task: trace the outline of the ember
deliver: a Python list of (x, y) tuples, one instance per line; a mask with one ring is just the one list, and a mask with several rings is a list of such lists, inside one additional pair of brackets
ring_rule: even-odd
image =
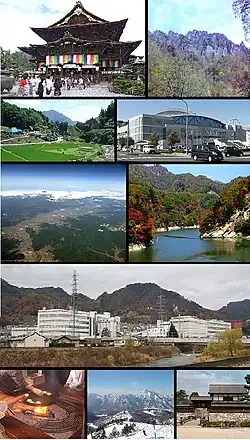
[(41, 415), (39, 414), (43, 415), (46, 415), (48, 412), (48, 407), (46, 406), (39, 406), (33, 409), (34, 414), (35, 413)]

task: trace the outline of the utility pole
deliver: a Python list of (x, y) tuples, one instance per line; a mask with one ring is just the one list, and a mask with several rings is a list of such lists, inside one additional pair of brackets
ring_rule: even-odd
[(185, 135), (186, 139), (186, 154), (188, 154), (188, 118), (189, 112), (188, 103), (183, 99), (180, 100), (183, 101), (185, 103), (186, 107), (186, 137)]
[(175, 305), (173, 306), (173, 310), (178, 317), (179, 319), (179, 325), (178, 334), (180, 338), (181, 336), (180, 337), (181, 331), (181, 318), (178, 307)]
[(76, 318), (77, 308), (77, 304), (78, 286), (78, 280), (76, 271), (74, 270), (73, 274), (72, 285), (72, 306), (73, 324), (73, 336), (75, 336)]

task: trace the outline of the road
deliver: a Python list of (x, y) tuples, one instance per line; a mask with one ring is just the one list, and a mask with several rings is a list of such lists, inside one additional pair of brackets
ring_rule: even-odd
[[(140, 162), (153, 163), (159, 162), (160, 163), (207, 163), (202, 161), (196, 161), (189, 156), (185, 154), (151, 154), (153, 155), (146, 154), (141, 154), (137, 155), (118, 152), (118, 158), (117, 156), (118, 161)], [(225, 163), (250, 163), (250, 152), (245, 152), (243, 157), (230, 157), (224, 158), (224, 160), (220, 163), (224, 164)]]

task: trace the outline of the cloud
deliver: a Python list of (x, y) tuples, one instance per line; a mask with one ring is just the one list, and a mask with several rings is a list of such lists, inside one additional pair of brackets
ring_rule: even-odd
[(52, 109), (61, 113), (68, 117), (73, 121), (77, 121), (84, 122), (89, 119), (98, 117), (100, 113), (101, 108), (106, 109), (112, 101), (107, 99), (101, 100), (97, 99), (89, 100), (63, 100), (53, 99), (47, 100), (43, 100), (35, 99), (37, 100), (28, 99), (16, 100), (6, 99), (5, 101), (16, 105), (20, 107), (29, 108), (34, 108), (35, 110), (44, 111), (52, 110)]
[(2, 277), (12, 284), (25, 287), (60, 286), (70, 293), (73, 270), (76, 269), (79, 275), (79, 284), (80, 292), (90, 297), (96, 298), (105, 291), (110, 293), (131, 283), (146, 282), (154, 282), (166, 289), (175, 291), (205, 307), (216, 310), (231, 301), (239, 301), (249, 297), (249, 265), (234, 264), (223, 264), (219, 265), (215, 264), (173, 264), (169, 265), (159, 264), (127, 264), (109, 265), (94, 264), (90, 265), (64, 265), (60, 264), (42, 265), (19, 265), (2, 264)]
[(214, 33), (223, 33), (230, 39), (236, 43), (240, 43), (245, 40), (244, 33), (240, 19), (235, 17), (232, 10), (232, 0), (223, 0), (223, 2), (218, 2), (218, 0), (190, 0), (159, 0), (149, 0), (149, 29), (153, 31), (158, 29), (167, 32), (171, 30), (185, 34), (189, 31), (195, 30), (202, 30)]
[[(34, 0), (31, 2), (24, 2), (20, 7), (20, 2), (16, 0), (8, 0), (10, 1), (0, 3), (1, 22), (0, 35), (1, 46), (6, 50), (15, 51), (18, 46), (27, 46), (30, 44), (44, 44), (44, 41), (33, 32), (29, 27), (46, 27), (56, 22), (72, 9), (75, 4), (75, 0), (44, 0), (41, 4), (41, 0)], [(84, 0), (84, 7), (94, 14), (109, 21), (115, 21), (127, 18), (129, 19), (121, 39), (123, 41), (128, 41), (145, 40), (145, 4), (144, 0), (126, 0), (124, 3), (116, 0), (107, 0), (103, 1), (97, 0)], [(136, 49), (135, 54), (140, 55), (144, 55), (145, 51), (145, 41)]]
[(196, 390), (200, 395), (208, 395), (209, 384), (224, 384), (245, 383), (244, 379), (246, 375), (250, 373), (250, 371), (246, 370), (221, 370), (217, 371), (213, 370), (184, 370), (180, 371), (180, 369), (177, 373), (177, 390), (184, 389), (189, 395)]

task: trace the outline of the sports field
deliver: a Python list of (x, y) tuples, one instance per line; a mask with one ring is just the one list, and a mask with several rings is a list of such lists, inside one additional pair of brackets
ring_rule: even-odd
[(96, 144), (89, 144), (82, 142), (62, 142), (60, 143), (57, 142), (53, 143), (25, 144), (13, 146), (15, 145), (1, 145), (1, 158), (2, 162), (66, 162), (74, 160), (90, 161), (103, 161), (104, 157), (101, 146)]

